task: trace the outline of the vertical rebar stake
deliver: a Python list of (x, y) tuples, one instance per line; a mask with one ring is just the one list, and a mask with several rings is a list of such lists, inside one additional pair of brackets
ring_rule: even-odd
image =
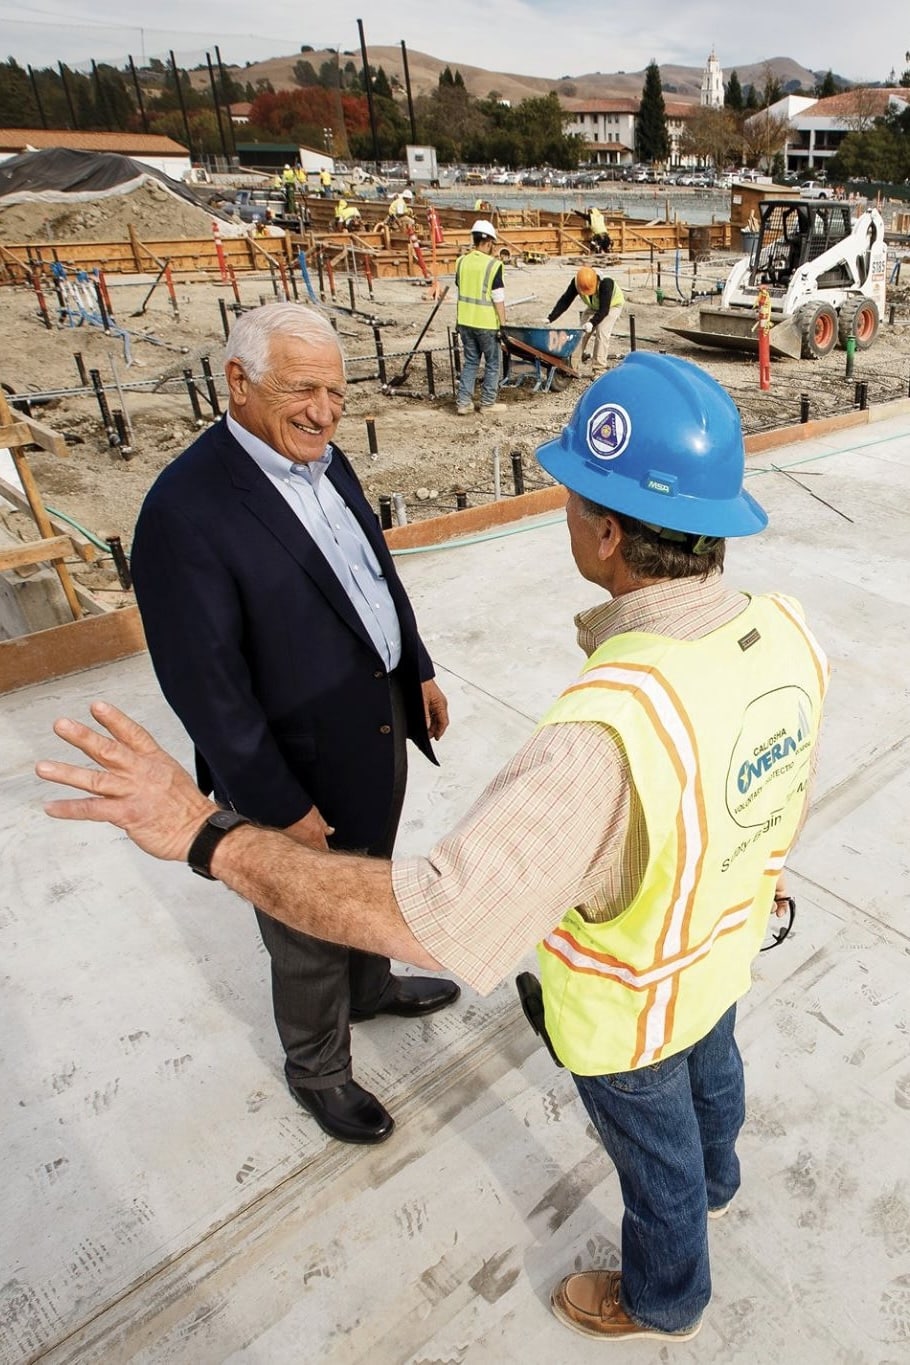
[(109, 445), (115, 446), (120, 442), (114, 427), (113, 421), (101, 378), (100, 371), (93, 369), (90, 373), (91, 382), (96, 395), (103, 425), (106, 433)]
[(433, 356), (431, 351), (426, 351), (425, 358), (428, 392), (431, 399), (436, 397), (435, 377)]
[(523, 494), (525, 490), (522, 456), (518, 450), (511, 453), (511, 459), (514, 491), (516, 496)]
[(194, 421), (196, 426), (200, 426), (205, 425), (198, 393), (195, 386), (192, 369), (190, 368), (183, 368), (183, 375), (193, 411)]
[(384, 387), (387, 382), (384, 352), (380, 329), (377, 325), (372, 327), (373, 332), (377, 359), (378, 375), (381, 383)]
[(380, 525), (381, 529), (386, 530), (391, 529), (393, 524), (392, 513), (392, 500), (390, 495), (381, 495), (379, 498), (379, 511)]
[(376, 434), (375, 418), (372, 415), (365, 418), (366, 423), (369, 451), (372, 456), (377, 456), (379, 453)]
[(636, 321), (634, 313), (630, 313), (629, 320), (630, 351), (632, 352), (636, 351)]
[(808, 393), (802, 393), (800, 399), (800, 423), (804, 424), (808, 423), (810, 414), (810, 402)]
[(132, 586), (132, 579), (128, 561), (119, 536), (109, 536), (105, 539), (110, 549), (121, 587), (126, 591), (130, 590)]
[(221, 412), (217, 391), (214, 379), (209, 357), (201, 357), (201, 365), (204, 375), (209, 402), (214, 416), (219, 416)]
[(218, 302), (220, 310), (225, 341), (229, 340), (230, 328), (227, 307), (224, 298), (219, 298)]

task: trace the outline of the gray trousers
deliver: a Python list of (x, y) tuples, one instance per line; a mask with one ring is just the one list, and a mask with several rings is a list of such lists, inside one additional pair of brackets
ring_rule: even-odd
[[(389, 958), (331, 944), (292, 929), (255, 908), (262, 939), (270, 955), (273, 1005), (276, 1027), (286, 1054), (285, 1071), (290, 1084), (316, 1090), (343, 1084), (352, 1078), (350, 1024), (350, 1008), (372, 1014), (392, 990)], [(365, 851), (372, 856), (391, 857), (401, 814), (407, 777), (406, 714), (400, 686), (393, 673), (390, 678), (393, 713), (394, 776), (392, 800), (383, 837)]]

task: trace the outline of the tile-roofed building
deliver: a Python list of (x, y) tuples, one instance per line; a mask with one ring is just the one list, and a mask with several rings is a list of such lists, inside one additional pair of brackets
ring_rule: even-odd
[[(641, 99), (624, 97), (585, 99), (562, 97), (559, 104), (567, 114), (566, 133), (580, 135), (585, 141), (588, 160), (599, 165), (629, 165), (635, 160), (636, 128)], [(670, 165), (686, 164), (680, 150), (682, 136), (686, 122), (699, 108), (697, 103), (665, 100), (665, 110), (670, 141)]]
[(899, 112), (910, 106), (910, 90), (899, 88), (858, 87), (823, 99), (802, 99), (799, 111), (793, 108), (793, 97), (786, 97), (755, 117), (760, 118), (764, 113), (788, 119), (790, 130), (784, 154), (787, 170), (806, 177), (824, 170), (826, 162), (832, 159), (849, 133), (863, 130), (894, 109)]
[(176, 179), (180, 179), (191, 169), (187, 148), (171, 138), (162, 135), (127, 132), (97, 132), (31, 128), (0, 128), (0, 162), (25, 151), (58, 148), (69, 150), (120, 154), (164, 172)]

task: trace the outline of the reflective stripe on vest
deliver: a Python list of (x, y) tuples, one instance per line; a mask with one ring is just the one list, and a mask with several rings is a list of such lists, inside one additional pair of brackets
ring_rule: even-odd
[(486, 330), (496, 330), (499, 326), (499, 318), (492, 300), (492, 282), (501, 264), (499, 258), (473, 250), (459, 258), (456, 268), (456, 282), (458, 293), (456, 320), (458, 325)]
[(799, 824), (827, 677), (826, 661), (791, 598), (755, 598), (738, 618), (699, 640), (682, 642), (643, 633), (614, 637), (593, 654), (580, 680), (564, 693), (541, 723), (592, 722), (609, 726), (618, 735), (641, 803), (648, 835), (648, 861), (640, 889), (629, 906), (612, 920), (594, 923), (572, 908), (539, 947), (547, 1028), (558, 1056), (576, 1074), (609, 1074), (651, 1064), (697, 1042), (750, 986), (749, 965), (764, 935), (776, 881)]

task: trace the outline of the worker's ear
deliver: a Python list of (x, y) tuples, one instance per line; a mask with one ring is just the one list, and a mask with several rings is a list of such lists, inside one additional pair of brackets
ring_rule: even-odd
[(232, 404), (236, 407), (242, 407), (248, 402), (250, 383), (240, 363), (233, 359), (226, 362), (225, 367), (225, 375)]
[(618, 520), (608, 513), (604, 519), (603, 528), (598, 549), (598, 558), (605, 563), (611, 560), (620, 553), (620, 548), (623, 538), (623, 532)]

